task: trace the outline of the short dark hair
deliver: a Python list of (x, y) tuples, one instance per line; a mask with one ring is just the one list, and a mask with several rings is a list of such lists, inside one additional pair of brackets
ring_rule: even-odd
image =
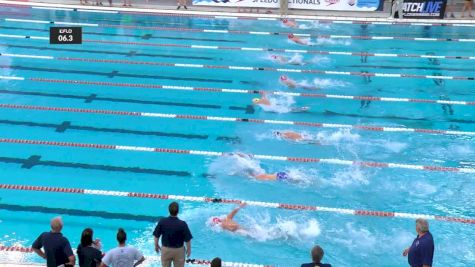
[(213, 267), (221, 267), (222, 265), (222, 261), (219, 257), (215, 257), (217, 258), (214, 258), (211, 262), (210, 266)]
[(81, 235), (81, 239), (80, 244), (81, 242), (81, 246), (85, 247), (90, 246), (93, 242), (93, 230), (91, 228), (88, 228), (84, 229)]
[(324, 255), (324, 251), (323, 250), (320, 246), (316, 245), (318, 246), (313, 247), (311, 251), (311, 253), (312, 259), (314, 263), (320, 263)]
[(123, 228), (119, 228), (117, 234), (117, 240), (119, 243), (120, 244), (124, 244), (127, 238), (126, 232), (125, 232)]
[(179, 206), (177, 202), (173, 202), (169, 204), (169, 211), (170, 215), (174, 216), (178, 216), (177, 215), (179, 211)]

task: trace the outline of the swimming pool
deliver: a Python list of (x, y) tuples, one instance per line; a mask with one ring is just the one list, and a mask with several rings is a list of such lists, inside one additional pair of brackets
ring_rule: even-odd
[[(0, 189), (0, 245), (29, 247), (39, 233), (47, 230), (50, 217), (61, 214), (65, 222), (64, 233), (76, 247), (83, 227), (92, 227), (107, 249), (114, 248), (116, 228), (123, 227), (129, 234), (129, 243), (141, 249), (146, 256), (153, 255), (152, 231), (158, 216), (167, 216), (168, 199), (178, 199), (182, 207), (180, 217), (187, 221), (194, 236), (192, 258), (210, 259), (218, 255), (226, 261), (281, 266), (295, 266), (308, 261), (310, 248), (318, 243), (325, 249), (325, 261), (338, 266), (404, 266), (407, 260), (400, 255), (414, 237), (414, 218), (421, 214), (466, 218), (475, 218), (474, 147), (474, 48), (475, 30), (469, 26), (390, 25), (300, 22), (300, 29), (286, 29), (278, 21), (188, 16), (167, 16), (126, 13), (103, 13), (2, 6), (0, 29), (1, 90)], [(436, 245), (435, 261), (438, 265), (467, 266), (475, 263), (474, 219), (455, 222), (438, 217), (430, 222)], [(237, 215), (237, 220), (252, 230), (252, 237), (220, 232), (207, 225), (208, 218), (228, 213), (235, 205), (226, 200), (254, 201)], [(48, 45), (48, 27), (65, 23), (83, 26), (83, 45)], [(241, 174), (258, 166), (270, 173), (285, 171), (299, 182), (258, 182)], [(272, 131), (302, 131), (318, 142), (294, 143), (276, 138)], [(273, 108), (251, 105), (261, 90), (277, 93), (267, 96), (281, 105)], [(33, 254), (2, 254), (2, 261), (42, 262)], [(297, 45), (287, 40), (287, 32), (311, 36), (312, 46)], [(282, 74), (307, 87), (317, 86), (319, 90), (286, 88), (279, 80)], [(240, 152), (255, 155), (252, 159), (243, 161), (221, 156), (218, 152)], [(297, 65), (281, 64), (272, 60), (272, 55), (285, 56)], [(290, 107), (310, 107), (310, 112), (292, 113)]]

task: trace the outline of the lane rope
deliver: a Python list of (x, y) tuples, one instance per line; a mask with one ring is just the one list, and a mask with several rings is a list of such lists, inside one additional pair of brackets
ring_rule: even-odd
[[(429, 165), (420, 165), (382, 162), (346, 160), (335, 158), (293, 157), (255, 154), (248, 154), (250, 157), (262, 160), (282, 161), (286, 161), (304, 163), (319, 163), (333, 165), (358, 166), (372, 168), (387, 168), (413, 170), (427, 171), (446, 172), (475, 173), (475, 168), (468, 168), (452, 167)], [(98, 144), (90, 143), (83, 143), (55, 141), (20, 139), (6, 138), (0, 138), (0, 143), (35, 145), (83, 148), (130, 151), (176, 154), (218, 157), (227, 155), (229, 152), (208, 151), (181, 149), (148, 147), (121, 145)]]
[(308, 127), (341, 129), (342, 128), (368, 131), (385, 132), (415, 133), (441, 135), (466, 136), (475, 136), (475, 132), (465, 131), (431, 129), (396, 127), (391, 127), (364, 125), (338, 124), (300, 121), (276, 120), (272, 120), (245, 118), (211, 116), (197, 115), (182, 114), (160, 113), (146, 112), (126, 111), (95, 109), (69, 108), (63, 107), (39, 106), (14, 104), (0, 104), (0, 108), (9, 109), (36, 110), (57, 112), (80, 113), (107, 115), (132, 116), (137, 117), (148, 117), (170, 119), (179, 119), (196, 120), (200, 121), (204, 120), (226, 122), (234, 122), (255, 123), (264, 124), (287, 125), (296, 125)]
[[(386, 25), (401, 25), (424, 26), (446, 26), (469, 27), (475, 27), (474, 21), (469, 19), (457, 20), (435, 19), (399, 19), (377, 18), (349, 17), (322, 16), (290, 15), (287, 17), (296, 19), (296, 21), (305, 22), (333, 23), (338, 24), (363, 24)], [(89, 10), (112, 11), (116, 11), (120, 14), (140, 14), (152, 16), (167, 16), (190, 17), (236, 20), (251, 20), (278, 21), (281, 19), (279, 15), (265, 14), (239, 14), (227, 12), (220, 12), (220, 15), (215, 15), (215, 12), (197, 11), (188, 11), (185, 13), (173, 10), (166, 10), (138, 8), (128, 8), (126, 9), (114, 7), (96, 7), (92, 6), (87, 8)], [(83, 10), (85, 6), (73, 5), (69, 5), (42, 3), (38, 3), (11, 1), (0, 0), (1, 5), (20, 7), (29, 7), (33, 8), (42, 7), (42, 9), (48, 9), (57, 10), (59, 7), (65, 11), (74, 11)]]
[(475, 218), (466, 218), (447, 216), (434, 215), (389, 211), (380, 211), (356, 209), (338, 208), (322, 206), (268, 202), (248, 200), (229, 199), (216, 197), (201, 197), (181, 195), (174, 195), (147, 193), (89, 189), (53, 187), (25, 185), (0, 184), (0, 189), (16, 191), (32, 191), (56, 193), (95, 195), (118, 197), (143, 198), (147, 199), (170, 200), (211, 203), (220, 204), (240, 204), (245, 202), (250, 206), (287, 210), (304, 211), (324, 212), (336, 214), (360, 216), (365, 216), (391, 218), (398, 218), (411, 219), (424, 218), (429, 220), (433, 220), (469, 224), (475, 224)]
[(435, 104), (466, 105), (475, 105), (475, 102), (456, 100), (434, 100), (428, 99), (406, 98), (381, 97), (371, 96), (338, 95), (332, 94), (299, 93), (291, 92), (271, 91), (260, 89), (241, 89), (219, 88), (201, 87), (179, 86), (167, 85), (147, 84), (125, 83), (105, 82), (81, 80), (68, 80), (60, 79), (38, 78), (29, 78), (29, 80), (40, 82), (53, 83), (76, 84), (85, 85), (124, 87), (171, 90), (208, 92), (213, 93), (224, 93), (247, 94), (261, 94), (265, 93), (267, 94), (288, 96), (297, 97), (320, 98), (356, 100), (360, 101), (363, 100), (373, 101), (392, 102), (420, 103)]
[[(15, 246), (1, 246), (0, 244), (0, 252), (13, 252), (28, 253), (32, 253), (34, 252), (32, 248), (31, 247)], [(232, 262), (226, 262), (222, 261), (223, 266), (236, 267), (275, 267), (272, 265), (252, 264), (248, 263)], [(209, 266), (211, 262), (212, 261), (200, 259), (186, 259), (186, 265), (204, 265)], [(160, 256), (145, 256), (146, 260), (146, 262), (150, 262), (161, 263), (161, 259)]]
[[(341, 35), (325, 35), (301, 33), (292, 33), (296, 36), (317, 38), (320, 39), (340, 39), (363, 40), (393, 40), (416, 41), (427, 41), (450, 42), (475, 42), (475, 39), (467, 38), (427, 38), (415, 37), (393, 36), (363, 36)], [(279, 36), (291, 34), (291, 32), (275, 32), (253, 31), (227, 30), (201, 29), (189, 28), (157, 27), (151, 27), (150, 29), (162, 31), (171, 31), (194, 32), (208, 33), (229, 34), (259, 35)], [(104, 24), (78, 23), (70, 22), (37, 20), (6, 18), (5, 18), (5, 22), (18, 22), (44, 24), (65, 25), (71, 25), (95, 27), (131, 28), (135, 28), (134, 26), (128, 26)]]

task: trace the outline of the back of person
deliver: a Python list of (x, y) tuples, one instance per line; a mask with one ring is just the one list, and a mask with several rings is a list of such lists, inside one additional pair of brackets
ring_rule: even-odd
[(185, 229), (187, 229), (187, 223), (175, 217), (171, 217), (162, 218), (159, 223), (162, 231), (162, 240), (165, 239), (170, 242), (169, 246), (176, 248), (183, 246), (183, 242), (184, 242), (186, 238), (186, 234)]
[(314, 263), (313, 263), (309, 263), (305, 264), (302, 264), (301, 267), (331, 267), (331, 264)]
[(111, 250), (107, 252), (102, 261), (104, 263), (108, 266), (121, 267), (130, 267), (134, 266), (135, 261), (139, 261), (143, 256), (136, 248), (128, 246), (124, 246), (122, 247), (118, 247)]
[(98, 249), (91, 246), (88, 246), (84, 247), (80, 244), (77, 249), (77, 253), (79, 261), (79, 266), (82, 267), (96, 267), (101, 262), (102, 254)]
[(47, 266), (50, 267), (50, 266), (55, 267), (69, 262), (68, 257), (72, 255), (72, 253), (69, 242), (61, 233), (49, 232), (44, 232), (37, 238), (33, 244), (32, 248), (39, 248), (43, 247), (44, 249), (47, 261)]

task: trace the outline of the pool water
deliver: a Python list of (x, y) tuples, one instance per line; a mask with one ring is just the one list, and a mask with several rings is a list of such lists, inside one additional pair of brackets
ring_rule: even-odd
[[(387, 25), (371, 25), (301, 22), (298, 29), (285, 28), (277, 21), (149, 15), (126, 13), (112, 14), (2, 6), (0, 15), (1, 105), (0, 138), (224, 152), (238, 152), (264, 155), (435, 166), (472, 169), (475, 154), (474, 63), (475, 49), (470, 41), (475, 39), (474, 27)], [(471, 218), (475, 217), (475, 187), (473, 172), (434, 171), (405, 168), (377, 168), (360, 166), (212, 156), (15, 143), (0, 142), (0, 184), (27, 185), (211, 197), (269, 202)], [(236, 220), (251, 230), (250, 236), (222, 232), (208, 225), (209, 218), (228, 213), (235, 205), (181, 201), (180, 218), (187, 220), (193, 235), (192, 258), (209, 259), (219, 256), (226, 261), (283, 266), (297, 266), (308, 261), (312, 245), (319, 244), (325, 249), (325, 261), (337, 266), (406, 266), (406, 259), (400, 255), (415, 237), (414, 220), (405, 218), (362, 216), (338, 213), (276, 209), (250, 205), (238, 213)], [(0, 194), (0, 245), (29, 247), (41, 231), (47, 231), (50, 218), (59, 214), (65, 219), (64, 233), (76, 248), (83, 228), (92, 227), (107, 251), (114, 247), (117, 227), (123, 227), (129, 234), (128, 243), (139, 248), (147, 256), (154, 255), (152, 232), (157, 218), (167, 215), (168, 200), (1, 189)], [(439, 221), (429, 221), (436, 245), (434, 266), (470, 266), (475, 264), (475, 229), (473, 224)], [(66, 112), (30, 106), (204, 116), (267, 120), (271, 123), (248, 123), (240, 121), (167, 118), (154, 116), (126, 116), (85, 112)], [(49, 45), (49, 21), (83, 24), (83, 45)], [(267, 95), (280, 106), (273, 108), (254, 106), (251, 99), (260, 96), (252, 90), (279, 91), (293, 93), (386, 97), (388, 101), (361, 102), (357, 99)], [(288, 32), (317, 35), (410, 37), (406, 40), (311, 37), (312, 46), (301, 46), (288, 41), (286, 34), (255, 34), (251, 32)], [(270, 173), (285, 171), (299, 182), (260, 182), (242, 175), (249, 169), (261, 168)], [(268, 49), (288, 49), (383, 54), (413, 54), (417, 57), (365, 56), (273, 51)], [(272, 135), (275, 130), (303, 132), (318, 141), (310, 144), (289, 142)], [(30, 254), (2, 254), (2, 261), (42, 262), (40, 258)], [(281, 74), (318, 90), (286, 87), (279, 82)], [(331, 128), (286, 124), (281, 121), (339, 124)], [(305, 65), (285, 65), (272, 60), (272, 55), (285, 56)], [(459, 131), (454, 134), (402, 131), (403, 128)], [(402, 99), (466, 101), (449, 104), (406, 101)], [(389, 127), (387, 131), (348, 128), (343, 125)], [(421, 77), (360, 76), (364, 73), (417, 75)], [(427, 59), (425, 55), (458, 56), (463, 59)], [(293, 107), (309, 107), (310, 111), (302, 113), (288, 112)], [(326, 74), (288, 70), (329, 70)], [(250, 90), (250, 92), (214, 90), (208, 88)], [(209, 89), (178, 90), (180, 86)], [(459, 77), (455, 79), (438, 79), (431, 76)], [(440, 38), (445, 40), (419, 40), (413, 38)], [(244, 31), (238, 34), (215, 30)], [(161, 63), (182, 64), (168, 66)]]

